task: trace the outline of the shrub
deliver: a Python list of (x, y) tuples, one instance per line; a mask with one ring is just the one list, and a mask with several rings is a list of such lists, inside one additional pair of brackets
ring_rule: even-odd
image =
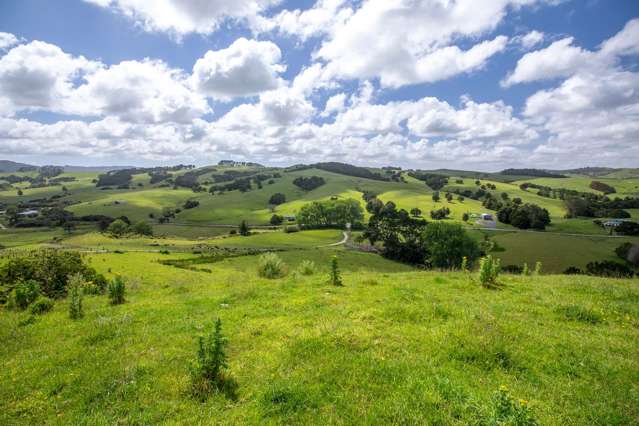
[(341, 278), (341, 274), (339, 268), (337, 256), (333, 255), (331, 259), (330, 280), (331, 284), (335, 286), (343, 286), (343, 283)]
[(32, 280), (28, 280), (19, 282), (15, 287), (12, 294), (12, 303), (15, 308), (22, 310), (26, 309), (27, 307), (37, 299), (40, 294), (40, 286), (36, 281)]
[(464, 213), (462, 216), (462, 220), (465, 222), (467, 222), (470, 218), (468, 213)]
[(479, 279), (482, 286), (488, 288), (493, 288), (497, 286), (497, 279), (499, 275), (500, 271), (500, 259), (493, 259), (490, 255), (481, 259), (480, 264)]
[(284, 219), (283, 216), (275, 214), (273, 214), (270, 220), (270, 224), (275, 226), (280, 225), (282, 224)]
[(464, 272), (468, 270), (468, 260), (467, 256), (463, 256), (462, 261), (460, 267), (461, 271), (465, 271)]
[(574, 266), (569, 266), (563, 273), (563, 274), (568, 275), (580, 275), (584, 273), (584, 271), (579, 268)]
[(433, 202), (438, 202), (440, 199), (440, 195), (438, 191), (436, 191), (432, 194), (432, 198)]
[(437, 222), (428, 223), (422, 233), (422, 240), (425, 244), (426, 252), (424, 256), (426, 265), (430, 267), (446, 269), (452, 269), (459, 268), (464, 258), (468, 261), (472, 262), (480, 256), (480, 250), (478, 244), (466, 232), (460, 225)]
[(250, 234), (250, 229), (247, 222), (244, 219), (240, 224), (238, 230), (239, 234), (243, 236), (249, 236)]
[(115, 279), (110, 282), (108, 286), (108, 296), (111, 304), (113, 305), (124, 304), (125, 300), (126, 285), (124, 279), (118, 275)]
[(630, 236), (634, 236), (639, 235), (639, 224), (635, 222), (634, 222), (627, 221), (623, 222), (615, 228), (615, 233)]
[(287, 226), (283, 229), (285, 233), (292, 233), (299, 232), (300, 230), (298, 226), (294, 225), (290, 226)]
[(153, 234), (153, 229), (150, 224), (149, 224), (145, 221), (140, 221), (136, 223), (131, 227), (131, 231), (136, 234), (146, 236), (152, 236)]
[(586, 265), (586, 273), (589, 275), (618, 278), (630, 278), (634, 276), (634, 271), (629, 266), (613, 261), (603, 261), (599, 262), (591, 262)]
[(195, 200), (188, 200), (184, 203), (183, 208), (186, 209), (192, 209), (197, 207), (200, 205), (199, 201)]
[(521, 274), (525, 276), (526, 276), (530, 275), (530, 271), (527, 263), (524, 263)]
[(121, 219), (116, 219), (108, 226), (107, 231), (110, 234), (115, 237), (120, 237), (124, 235), (129, 232), (129, 225)]
[(69, 276), (79, 272), (87, 279), (99, 282), (104, 278), (93, 269), (85, 264), (81, 255), (77, 252), (48, 249), (43, 249), (26, 252), (22, 252), (14, 255), (0, 266), (0, 284), (1, 300), (5, 301), (7, 296), (19, 282), (32, 280), (38, 283), (43, 294), (51, 298), (63, 297), (66, 293), (66, 288)]
[(293, 180), (293, 184), (306, 191), (310, 191), (316, 188), (325, 184), (325, 180), (321, 177), (316, 176), (306, 177), (300, 176)]
[(446, 207), (440, 209), (431, 211), (430, 215), (433, 220), (439, 220), (447, 218), (447, 217), (450, 213), (450, 209)]
[(411, 216), (416, 217), (418, 217), (422, 215), (422, 213), (421, 209), (417, 208), (414, 208), (410, 210), (410, 212)]
[(47, 312), (52, 309), (54, 304), (53, 300), (45, 296), (38, 296), (36, 300), (32, 303), (29, 309), (31, 314), (35, 315), (39, 315)]
[(502, 272), (510, 274), (520, 275), (523, 274), (524, 267), (517, 265), (507, 265), (502, 268)]
[(79, 319), (83, 317), (83, 298), (82, 289), (84, 285), (84, 281), (83, 277), (79, 274), (75, 274), (69, 278), (69, 282), (68, 286), (69, 292), (69, 317), (72, 319)]
[(541, 274), (542, 268), (542, 262), (538, 261), (537, 261), (535, 265), (535, 268), (533, 273), (535, 276), (539, 276)]
[(190, 367), (191, 385), (192, 394), (199, 399), (204, 400), (213, 392), (221, 392), (232, 399), (236, 398), (237, 383), (224, 372), (228, 369), (226, 350), (228, 342), (226, 338), (222, 335), (222, 327), (221, 320), (218, 318), (215, 324), (214, 332), (205, 337), (201, 335), (198, 339), (198, 344), (197, 357)]
[(285, 194), (281, 193), (276, 193), (271, 196), (269, 200), (269, 204), (275, 205), (279, 205), (284, 203), (286, 202), (286, 198)]
[(278, 255), (274, 253), (270, 252), (269, 253), (265, 253), (259, 256), (258, 261), (258, 272), (259, 276), (266, 278), (273, 279), (283, 277), (286, 273), (286, 265)]
[(630, 250), (633, 246), (633, 244), (629, 242), (625, 242), (619, 246), (615, 249), (615, 254), (620, 258), (627, 261)]
[(312, 275), (314, 274), (316, 270), (316, 266), (314, 262), (310, 260), (305, 260), (303, 261), (302, 261), (298, 268), (299, 272), (303, 275)]

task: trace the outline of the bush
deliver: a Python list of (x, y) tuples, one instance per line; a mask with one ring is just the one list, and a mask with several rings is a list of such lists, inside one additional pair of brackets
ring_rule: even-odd
[(293, 233), (298, 232), (300, 231), (299, 227), (295, 225), (290, 225), (292, 226), (287, 226), (283, 229), (285, 233)]
[(124, 279), (118, 275), (114, 280), (109, 283), (108, 288), (108, 296), (111, 304), (113, 305), (124, 304), (125, 300), (126, 285)]
[(293, 180), (293, 184), (306, 191), (310, 191), (316, 188), (325, 184), (325, 180), (321, 177), (315, 176), (308, 177), (304, 177), (300, 176)]
[(258, 259), (258, 272), (259, 276), (270, 279), (280, 278), (286, 275), (286, 265), (278, 255), (274, 253), (271, 252), (260, 255)]
[(438, 220), (445, 219), (450, 214), (450, 210), (446, 207), (440, 209), (431, 211), (430, 215), (433, 220)]
[(109, 225), (106, 231), (110, 234), (115, 237), (120, 237), (124, 235), (129, 232), (129, 225), (121, 219), (116, 219)]
[(337, 256), (333, 255), (331, 259), (330, 280), (331, 284), (335, 286), (343, 286), (343, 283), (341, 278), (341, 274), (339, 269)]
[(183, 208), (186, 209), (192, 209), (197, 207), (200, 205), (199, 201), (195, 200), (188, 200), (184, 203)]
[(152, 236), (153, 234), (153, 228), (145, 221), (140, 221), (136, 223), (131, 227), (131, 231), (136, 234), (146, 236)]
[(542, 262), (538, 261), (537, 261), (535, 265), (535, 268), (533, 273), (535, 276), (539, 276), (541, 274), (542, 268)]
[(31, 305), (29, 309), (31, 314), (35, 315), (39, 315), (47, 312), (52, 309), (54, 304), (53, 300), (45, 296), (39, 296)]
[(482, 286), (488, 288), (493, 288), (497, 286), (497, 279), (499, 275), (500, 271), (500, 259), (493, 259), (490, 255), (481, 259), (480, 264), (479, 279)]
[(286, 202), (286, 198), (285, 194), (280, 193), (276, 193), (271, 196), (269, 200), (269, 204), (275, 205), (279, 205), (284, 203)]
[(41, 292), (48, 297), (53, 298), (63, 297), (66, 293), (69, 276), (80, 272), (86, 279), (92, 281), (101, 288), (106, 287), (106, 280), (92, 268), (85, 264), (80, 253), (69, 251), (62, 251), (51, 249), (42, 249), (17, 254), (13, 256), (0, 267), (0, 290), (2, 294), (2, 299), (6, 301), (6, 296), (13, 290), (17, 283), (32, 280), (39, 284)]
[(275, 226), (280, 225), (282, 224), (284, 219), (283, 216), (275, 214), (273, 214), (270, 220), (270, 224)]
[(37, 299), (40, 294), (40, 286), (36, 281), (32, 280), (28, 280), (19, 282), (15, 287), (12, 294), (12, 305), (16, 308), (22, 310), (26, 309), (27, 307)]
[(591, 262), (586, 265), (586, 274), (591, 275), (604, 277), (623, 278), (630, 278), (634, 276), (634, 271), (627, 265), (612, 261), (603, 261), (599, 262)]
[(239, 234), (242, 236), (249, 236), (250, 234), (250, 229), (247, 222), (244, 219), (240, 224), (238, 230)]
[(460, 225), (437, 222), (432, 222), (427, 225), (422, 234), (422, 240), (426, 246), (425, 262), (427, 266), (436, 268), (449, 269), (454, 269), (459, 268), (465, 258), (467, 263), (472, 262), (480, 256), (480, 252), (478, 244), (465, 231)]
[(314, 274), (316, 270), (316, 266), (314, 262), (310, 260), (305, 260), (303, 261), (302, 261), (298, 268), (299, 273), (303, 275), (312, 275)]
[(635, 222), (625, 221), (615, 228), (615, 233), (630, 236), (634, 236), (639, 235), (639, 224)]
[(83, 317), (83, 292), (84, 280), (81, 274), (75, 274), (69, 278), (69, 282), (68, 286), (69, 292), (69, 317), (72, 319), (79, 319)]
[(569, 266), (563, 273), (563, 274), (568, 275), (579, 275), (584, 274), (584, 271), (579, 268), (574, 266)]
[(620, 258), (627, 261), (630, 250), (633, 246), (633, 244), (629, 242), (625, 242), (619, 246), (615, 249), (615, 254)]
[(221, 320), (218, 318), (215, 324), (214, 332), (205, 337), (201, 335), (198, 339), (198, 344), (197, 357), (190, 367), (191, 385), (192, 394), (199, 399), (204, 400), (213, 392), (221, 392), (231, 399), (236, 399), (237, 383), (224, 372), (228, 368), (226, 351), (227, 339), (222, 335), (221, 326)]
[(524, 274), (523, 273), (524, 269), (522, 266), (516, 265), (507, 265), (502, 268), (502, 272), (509, 274), (520, 275)]

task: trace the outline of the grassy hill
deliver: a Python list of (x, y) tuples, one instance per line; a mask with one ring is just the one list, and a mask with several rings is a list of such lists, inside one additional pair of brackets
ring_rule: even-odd
[[(125, 305), (110, 306), (105, 296), (87, 296), (84, 305), (85, 317), (76, 321), (69, 320), (67, 300), (57, 302), (52, 312), (31, 320), (26, 313), (0, 310), (0, 395), (0, 424), (211, 424), (497, 424), (500, 398), (511, 398), (517, 410), (526, 409), (539, 424), (636, 424), (639, 420), (639, 345), (639, 281), (570, 276), (521, 277), (501, 275), (501, 290), (486, 290), (477, 284), (475, 275), (417, 271), (371, 254), (352, 252), (337, 248), (313, 248), (308, 241), (336, 238), (336, 234), (304, 236), (303, 248), (281, 253), (290, 268), (287, 277), (269, 280), (257, 276), (254, 257), (239, 257), (201, 266), (210, 272), (191, 271), (161, 264), (159, 260), (193, 258), (192, 254), (127, 253), (89, 254), (90, 264), (109, 277), (122, 273), (128, 288)], [(195, 358), (197, 336), (209, 331), (218, 316), (228, 339), (229, 372), (239, 385), (235, 401), (217, 393), (201, 403), (189, 394), (189, 365)], [(329, 257), (338, 255), (345, 286), (340, 288), (327, 284)], [(319, 270), (312, 276), (293, 273), (303, 259), (315, 260)], [(245, 240), (268, 238), (258, 235)]]

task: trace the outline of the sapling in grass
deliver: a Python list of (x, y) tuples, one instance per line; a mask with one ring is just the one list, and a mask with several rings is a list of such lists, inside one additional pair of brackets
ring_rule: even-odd
[(299, 266), (298, 270), (300, 274), (305, 275), (312, 275), (315, 273), (316, 267), (314, 262), (310, 260), (303, 260)]
[(535, 276), (539, 276), (541, 274), (542, 268), (542, 262), (538, 261), (537, 261), (535, 265), (534, 274)]
[(341, 278), (341, 274), (339, 268), (337, 256), (333, 255), (331, 259), (330, 281), (332, 285), (337, 286), (343, 286), (343, 283)]
[(482, 286), (488, 288), (493, 288), (497, 286), (497, 279), (499, 275), (501, 267), (500, 266), (500, 259), (494, 259), (490, 255), (481, 259), (480, 264), (479, 279)]
[(113, 305), (123, 304), (125, 301), (125, 297), (126, 287), (124, 279), (118, 275), (114, 280), (109, 283), (108, 288), (108, 294), (110, 302)]
[(523, 276), (527, 276), (530, 275), (530, 271), (527, 263), (524, 263), (522, 270), (522, 274)]
[(466, 272), (468, 269), (468, 259), (465, 255), (462, 259), (461, 265), (460, 269), (462, 270), (460, 271)]
[(194, 396), (200, 399), (204, 399), (213, 392), (223, 392), (227, 397), (235, 398), (237, 385), (235, 381), (226, 374), (228, 367), (226, 349), (228, 342), (222, 333), (222, 323), (218, 317), (213, 332), (206, 336), (199, 336), (198, 343), (197, 357), (190, 367), (191, 383), (191, 388)]
[(82, 287), (84, 283), (84, 280), (81, 274), (75, 274), (69, 277), (68, 291), (69, 299), (69, 317), (72, 319), (79, 319), (83, 317), (83, 296)]

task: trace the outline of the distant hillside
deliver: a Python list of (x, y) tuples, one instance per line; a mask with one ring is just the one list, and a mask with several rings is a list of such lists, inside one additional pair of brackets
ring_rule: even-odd
[(589, 176), (593, 177), (602, 176), (619, 171), (622, 169), (603, 167), (584, 167), (580, 168), (565, 170), (558, 171), (558, 173), (573, 174)]
[(132, 169), (136, 167), (132, 166), (86, 166), (88, 167), (82, 166), (78, 166), (65, 165), (63, 168), (65, 172), (70, 173), (76, 172), (99, 173), (103, 173), (116, 170)]
[(514, 169), (510, 168), (512, 169), (507, 169), (499, 172), (504, 175), (525, 176), (539, 177), (548, 178), (563, 178), (568, 177), (558, 173), (540, 169)]
[(12, 173), (22, 171), (30, 171), (37, 170), (37, 166), (30, 165), (28, 164), (15, 162), (7, 160), (0, 160), (0, 172), (5, 173)]

